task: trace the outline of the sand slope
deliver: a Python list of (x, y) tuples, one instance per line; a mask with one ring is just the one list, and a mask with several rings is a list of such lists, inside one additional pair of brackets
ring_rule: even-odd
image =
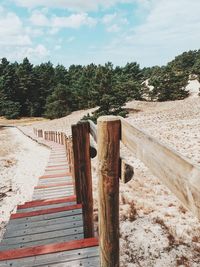
[(33, 191), (33, 187), (37, 184), (37, 178), (42, 175), (48, 158), (49, 153), (48, 149), (44, 147), (39, 145), (30, 139), (25, 136), (18, 130), (14, 128), (8, 128), (5, 130), (1, 130), (0, 133), (0, 199), (0, 239), (4, 231), (5, 225), (9, 218), (12, 211), (14, 211), (17, 204), (22, 203), (31, 199)]

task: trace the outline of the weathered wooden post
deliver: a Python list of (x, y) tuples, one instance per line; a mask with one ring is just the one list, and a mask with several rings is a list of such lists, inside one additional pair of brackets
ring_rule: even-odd
[(73, 168), (75, 179), (75, 183), (77, 202), (82, 204), (83, 209), (84, 237), (87, 238), (94, 236), (93, 213), (93, 206), (92, 183), (91, 165), (90, 154), (90, 147), (89, 126), (89, 122), (81, 122), (75, 125), (72, 125), (72, 138), (73, 148), (74, 164)]
[(64, 145), (64, 134), (65, 133), (61, 132), (61, 144)]
[(114, 116), (101, 116), (97, 121), (98, 150), (98, 162), (99, 184), (99, 233), (100, 255), (100, 267), (119, 267), (119, 180), (120, 172), (119, 174), (120, 144), (120, 132), (121, 124), (120, 119)]

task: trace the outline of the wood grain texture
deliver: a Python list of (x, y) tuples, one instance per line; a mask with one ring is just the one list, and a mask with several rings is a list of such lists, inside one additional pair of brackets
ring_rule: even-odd
[(60, 187), (70, 185), (74, 185), (70, 182), (63, 182), (61, 183), (50, 184), (42, 185), (35, 186), (35, 189), (42, 189), (54, 187)]
[(128, 148), (149, 168), (151, 172), (161, 180), (175, 195), (182, 203), (186, 207), (191, 211), (200, 219), (200, 167), (192, 163), (188, 160), (172, 149), (163, 144), (159, 142), (154, 138), (150, 136), (144, 132), (131, 125), (125, 120), (121, 117), (122, 127), (122, 141), (124, 145)]
[(27, 267), (42, 266), (56, 266), (63, 267), (61, 266), (68, 267), (83, 266), (87, 267), (91, 266), (95, 267), (99, 266), (98, 261), (98, 255), (99, 255), (97, 246), (93, 247), (92, 247), (76, 249), (72, 250), (59, 252), (50, 254), (34, 256), (32, 257), (27, 257), (22, 259), (8, 260), (4, 263), (6, 265), (1, 265), (3, 262), (0, 262), (0, 266), (1, 267), (11, 267), (9, 266), (16, 267), (22, 267), (23, 265)]
[(52, 208), (44, 210), (44, 209), (42, 210), (30, 212), (19, 213), (13, 214), (11, 215), (11, 219), (17, 219), (27, 217), (37, 216), (47, 214), (55, 213), (60, 212), (73, 210), (78, 209), (79, 209), (83, 206), (81, 204), (77, 204), (75, 205), (59, 208)]
[(100, 253), (100, 265), (103, 267), (115, 267), (119, 266), (119, 175), (119, 165), (120, 143), (120, 121), (117, 117), (111, 116), (102, 116), (97, 121), (98, 149), (98, 158), (99, 188), (99, 231)]
[(93, 212), (93, 207), (92, 184), (91, 164), (90, 155), (90, 149), (89, 126), (89, 122), (82, 122), (72, 126), (72, 140), (73, 144), (74, 164), (75, 183), (76, 187), (76, 194), (78, 203), (82, 203), (83, 209), (83, 214), (84, 234), (85, 238), (94, 237)]
[(52, 178), (57, 178), (61, 177), (70, 176), (70, 173), (67, 172), (63, 173), (65, 172), (61, 173), (57, 173), (53, 174), (44, 175), (40, 177), (39, 178), (39, 179)]
[(26, 202), (26, 203), (22, 205), (18, 205), (17, 208), (18, 209), (23, 209), (35, 207), (48, 205), (59, 204), (59, 203), (72, 202), (76, 200), (76, 196), (74, 194), (73, 196), (67, 197), (61, 199), (45, 200), (46, 199), (42, 200), (34, 201)]
[(15, 259), (26, 257), (27, 257), (46, 254), (64, 251), (76, 249), (81, 248), (97, 246), (99, 241), (95, 238), (87, 238), (89, 239), (84, 239), (73, 241), (55, 244), (40, 246), (33, 247), (29, 248), (18, 249), (0, 252), (0, 260)]

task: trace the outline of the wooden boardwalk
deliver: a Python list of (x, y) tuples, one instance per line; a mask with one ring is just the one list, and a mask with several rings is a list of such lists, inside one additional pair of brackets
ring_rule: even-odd
[(9, 267), (7, 266), (17, 267), (52, 266), (57, 267), (68, 266), (72, 267), (77, 266), (99, 266), (99, 261), (98, 242), (97, 238), (84, 238), (82, 211), (82, 205), (76, 203), (76, 196), (74, 193), (74, 185), (69, 170), (64, 146), (53, 142), (45, 141), (47, 145), (51, 147), (50, 157), (43, 176), (39, 177), (38, 185), (35, 187), (32, 201), (24, 203), (23, 205), (18, 205), (16, 213), (11, 215), (10, 220), (7, 226), (3, 239), (0, 244), (0, 267)]

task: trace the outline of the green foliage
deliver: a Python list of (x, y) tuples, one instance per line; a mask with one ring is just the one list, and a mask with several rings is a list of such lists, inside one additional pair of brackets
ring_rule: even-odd
[(47, 99), (47, 101), (45, 109), (46, 110), (45, 115), (48, 118), (53, 119), (65, 116), (69, 114), (71, 110), (70, 109), (70, 104), (71, 98), (70, 100), (71, 95), (70, 91), (69, 91), (67, 86), (60, 84), (58, 84), (53, 92)]
[(5, 117), (8, 119), (15, 119), (19, 118), (20, 114), (20, 103), (11, 101), (8, 101), (4, 103), (4, 112), (3, 112)]
[(150, 85), (154, 86), (154, 88), (151, 93), (151, 98), (155, 99), (155, 98), (159, 101), (176, 100), (183, 99), (188, 96), (188, 91), (184, 90), (187, 84), (188, 78), (183, 72), (176, 72), (168, 67), (165, 68), (161, 68), (159, 73), (158, 73), (150, 78), (149, 83)]
[[(0, 64), (0, 116), (5, 116), (8, 118), (16, 118), (22, 116), (45, 116), (52, 119), (64, 116), (75, 110), (91, 108), (97, 106), (98, 108), (91, 117), (95, 120), (100, 116), (112, 114), (126, 116), (126, 111), (123, 105), (130, 100), (143, 100), (146, 94), (150, 100), (164, 101), (171, 100), (182, 99), (188, 96), (188, 92), (184, 89), (190, 74), (196, 74), (200, 82), (200, 50), (185, 52), (163, 67), (156, 66), (141, 69), (138, 63), (134, 62), (128, 63), (123, 67), (118, 66), (114, 67), (110, 62), (104, 65), (99, 65), (91, 64), (86, 66), (76, 65), (72, 65), (67, 69), (62, 65), (53, 66), (51, 62), (43, 63), (34, 67), (26, 57), (21, 63), (10, 63), (6, 58), (2, 58)], [(148, 87), (143, 83), (147, 78), (154, 89), (150, 91)]]

